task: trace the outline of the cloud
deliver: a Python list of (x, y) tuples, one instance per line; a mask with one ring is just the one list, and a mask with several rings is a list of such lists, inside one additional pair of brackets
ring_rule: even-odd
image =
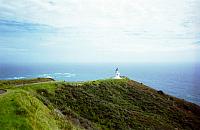
[[(150, 58), (159, 56), (157, 60), (162, 59), (163, 54), (167, 58), (176, 57), (181, 59), (181, 55), (186, 57), (184, 60), (189, 60), (192, 56), (191, 52), (195, 52), (200, 49), (198, 44), (200, 33), (200, 19), (199, 10), (200, 0), (152, 0), (154, 1), (146, 0), (54, 0), (17, 0), (13, 1), (5, 0), (0, 0), (0, 45), (4, 47), (0, 53), (5, 57), (10, 54), (10, 52), (16, 53), (21, 52), (20, 48), (29, 50), (26, 52), (22, 52), (27, 55), (18, 55), (19, 57), (28, 57), (23, 59), (54, 61), (64, 62), (68, 61), (71, 62), (78, 61), (85, 62), (96, 61), (100, 62), (105, 61), (114, 61), (114, 60), (120, 52), (120, 58), (124, 61), (129, 61), (133, 56), (135, 61), (139, 60), (141, 56)], [(186, 54), (191, 55), (187, 57)], [(49, 32), (55, 32), (50, 34)]]
[[(23, 23), (32, 23), (35, 25), (23, 25), (23, 28), (28, 29), (37, 29), (43, 30), (48, 27), (38, 26), (38, 25), (46, 25), (63, 29), (63, 27), (86, 28), (120, 28), (126, 31), (130, 31), (129, 35), (136, 34), (141, 34), (143, 35), (148, 34), (148, 36), (153, 37), (160, 35), (164, 37), (168, 36), (177, 38), (181, 36), (184, 37), (192, 37), (196, 36), (197, 32), (200, 32), (199, 25), (200, 27), (200, 22), (199, 7), (196, 5), (200, 5), (200, 0), (175, 0), (171, 1), (167, 0), (156, 0), (152, 1), (146, 0), (122, 0), (84, 0), (86, 1), (78, 0), (59, 0), (55, 1), (49, 0), (15, 0), (17, 1), (0, 0), (0, 19), (6, 19), (9, 21), (19, 21)], [(35, 23), (38, 24), (37, 27), (36, 28)]]
[[(9, 1), (5, 0), (1, 0), (0, 6), (1, 10), (0, 16), (7, 17), (12, 17), (17, 19), (30, 21), (38, 23), (48, 24), (54, 26), (89, 26), (120, 27), (124, 26), (129, 27), (140, 27), (142, 26), (146, 28), (151, 25), (154, 29), (159, 26), (163, 29), (173, 29), (174, 25), (180, 29), (185, 27), (182, 24), (188, 21), (188, 16), (190, 20), (193, 16), (197, 15), (197, 10), (195, 10), (196, 6), (189, 3), (195, 3), (199, 4), (198, 0), (194, 0), (190, 2), (190, 0), (176, 0), (172, 1), (164, 0), (163, 1), (157, 0), (152, 1), (146, 0), (122, 0), (89, 0), (85, 1), (79, 0), (65, 0), (67, 1), (59, 0), (55, 1), (43, 0), (28, 0), (30, 1), (23, 0)], [(187, 17), (184, 16), (187, 14)]]
[(1, 45), (0, 50), (0, 51), (5, 52), (14, 53), (12, 52), (16, 53), (16, 52), (20, 53), (24, 53), (28, 52), (28, 50), (23, 48), (19, 48), (9, 47), (2, 47)]
[(27, 32), (31, 33), (32, 32), (55, 32), (56, 30), (56, 29), (50, 26), (46, 25), (39, 24), (33, 23), (23, 22), (19, 21), (9, 20), (0, 19), (0, 34), (3, 33), (1, 34), (8, 33), (12, 33), (19, 32), (17, 33)]

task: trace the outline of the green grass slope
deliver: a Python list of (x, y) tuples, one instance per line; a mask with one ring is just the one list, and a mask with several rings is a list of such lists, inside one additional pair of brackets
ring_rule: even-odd
[[(130, 129), (144, 129), (169, 130), (173, 129), (197, 130), (200, 128), (200, 108), (199, 106), (168, 95), (161, 91), (157, 91), (140, 83), (125, 78), (118, 80), (111, 79), (83, 82), (43, 82), (46, 78), (39, 81), (36, 78), (34, 83), (26, 80), (29, 84), (22, 81), (16, 85), (6, 83), (6, 81), (2, 84), (0, 83), (0, 88), (8, 91), (0, 95), (0, 130), (12, 129), (43, 130), (52, 130), (61, 129), (65, 130), (72, 129), (96, 129), (94, 130), (109, 129), (123, 130)], [(20, 81), (11, 81), (15, 83)]]
[(22, 86), (28, 84), (35, 84), (43, 82), (50, 82), (55, 80), (51, 78), (37, 78), (35, 79), (26, 79), (12, 80), (0, 80), (0, 88), (9, 88), (15, 86)]
[[(50, 92), (55, 90), (55, 83), (41, 83), (39, 84), (39, 82), (44, 82), (51, 81), (53, 80), (46, 79), (42, 78), (44, 79), (37, 79), (14, 81), (8, 81), (8, 83), (5, 80), (3, 85), (0, 85), (0, 89), (10, 88), (5, 93), (1, 94), (0, 95), (0, 130), (55, 130), (68, 129), (70, 130), (75, 129), (79, 129), (78, 127), (74, 126), (71, 122), (67, 120), (63, 117), (57, 112), (55, 110), (53, 107), (46, 105), (41, 101), (41, 96), (37, 95), (36, 90), (44, 88)], [(8, 86), (14, 84), (11, 84), (11, 82), (18, 83), (17, 85), (21, 85), (20, 82), (22, 83), (27, 82), (33, 84), (18, 87), (20, 86), (13, 87), (15, 86)], [(7, 86), (4, 85), (6, 84), (10, 84)]]

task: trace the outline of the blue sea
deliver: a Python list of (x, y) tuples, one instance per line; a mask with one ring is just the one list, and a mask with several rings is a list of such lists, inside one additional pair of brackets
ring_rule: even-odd
[(129, 78), (145, 84), (157, 90), (161, 90), (168, 94), (175, 96), (180, 98), (200, 105), (200, 64), (116, 64), (118, 65), (110, 64), (39, 64), (28, 64), (24, 65), (14, 64), (0, 64), (0, 79), (5, 80), (29, 78), (42, 77), (51, 77), (57, 80), (74, 81), (86, 81), (90, 80), (103, 79), (113, 77), (116, 67), (118, 67), (121, 75), (129, 77)]

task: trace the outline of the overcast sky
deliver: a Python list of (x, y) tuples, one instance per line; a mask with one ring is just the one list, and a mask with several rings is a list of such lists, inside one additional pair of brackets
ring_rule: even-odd
[(200, 0), (13, 0), (0, 0), (0, 57), (1, 63), (69, 63), (89, 63), (93, 62), (97, 63), (101, 62), (122, 63), (149, 62), (198, 62), (200, 55)]

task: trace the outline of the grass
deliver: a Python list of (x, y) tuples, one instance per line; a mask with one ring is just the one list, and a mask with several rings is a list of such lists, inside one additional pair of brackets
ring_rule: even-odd
[[(44, 83), (40, 84), (32, 84), (19, 87), (11, 87), (7, 86), (7, 88), (10, 88), (7, 92), (1, 95), (0, 96), (0, 130), (51, 130), (49, 129), (55, 130), (68, 129), (66, 130), (80, 129), (72, 124), (72, 123), (61, 116), (56, 112), (54, 108), (49, 105), (45, 105), (42, 101), (39, 95), (37, 95), (36, 90), (44, 88), (50, 92), (55, 90), (55, 83)], [(32, 82), (30, 83), (36, 83), (34, 82), (30, 81)], [(42, 82), (44, 81), (43, 79)], [(10, 85), (10, 80), (9, 83)], [(39, 82), (41, 81), (36, 81)]]
[(22, 86), (23, 85), (36, 83), (47, 82), (54, 81), (54, 79), (48, 78), (37, 78), (35, 79), (26, 79), (12, 80), (0, 80), (0, 89), (6, 88), (10, 88), (16, 86)]
[(107, 80), (101, 80), (89, 82), (86, 82), (80, 85), (60, 84), (62, 85), (55, 90), (55, 95), (51, 95), (46, 94), (46, 96), (54, 105), (58, 109), (67, 116), (71, 116), (72, 120), (74, 118), (78, 120), (83, 128), (89, 128), (96, 129), (94, 128), (107, 129), (165, 129), (198, 129), (200, 122), (199, 115), (200, 110), (197, 105), (172, 97), (161, 92), (150, 88), (139, 83), (128, 79), (124, 79), (118, 80), (109, 79)]
[[(0, 84), (0, 88), (8, 90), (7, 92), (0, 95), (0, 106), (0, 129), (6, 130), (7, 129), (19, 129), (36, 130), (61, 129), (65, 130), (72, 129), (115, 129), (119, 130), (130, 129), (157, 129), (168, 130), (175, 129), (196, 130), (200, 128), (200, 107), (194, 104), (166, 94), (161, 91), (157, 91), (147, 86), (127, 78), (117, 80), (111, 79), (83, 82), (46, 82), (45, 79), (37, 81), (32, 79), (34, 82), (26, 80), (27, 81), (20, 81), (23, 85), (16, 87), (16, 82), (19, 86), (19, 81), (13, 81), (8, 83)], [(38, 83), (44, 81), (46, 83)]]

